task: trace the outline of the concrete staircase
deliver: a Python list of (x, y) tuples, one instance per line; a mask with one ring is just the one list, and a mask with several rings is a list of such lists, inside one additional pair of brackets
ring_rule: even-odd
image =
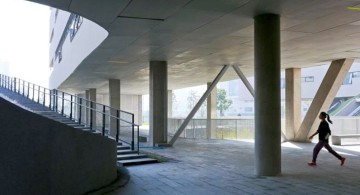
[(148, 164), (152, 163), (156, 163), (158, 162), (156, 159), (150, 158), (145, 154), (140, 154), (136, 151), (131, 150), (130, 147), (131, 146), (123, 146), (120, 142), (117, 147), (117, 161), (125, 166), (134, 165)]
[[(88, 127), (81, 124), (65, 116), (46, 107), (19, 94), (4, 88), (0, 87), (0, 97), (1, 97), (23, 108), (48, 118), (62, 123), (72, 127), (80, 130), (87, 131), (98, 134), (102, 134), (100, 131), (92, 130)], [(125, 166), (147, 164), (151, 163), (155, 163), (159, 162), (155, 159), (151, 158), (144, 154), (139, 154), (138, 151), (131, 150), (130, 146), (124, 146), (123, 143), (118, 143), (117, 150), (117, 162)], [(109, 138), (112, 139), (114, 138)]]

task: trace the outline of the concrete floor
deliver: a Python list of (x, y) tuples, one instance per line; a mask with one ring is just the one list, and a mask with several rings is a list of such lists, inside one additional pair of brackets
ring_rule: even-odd
[(344, 166), (340, 166), (340, 161), (323, 149), (318, 156), (318, 167), (310, 167), (306, 164), (311, 160), (312, 152), (315, 143), (282, 143), (282, 175), (277, 177), (256, 177), (254, 174), (254, 147), (253, 140), (234, 141), (228, 140), (189, 140), (179, 139), (174, 145), (174, 147), (161, 149), (157, 148), (147, 148), (142, 150), (171, 159), (167, 162), (147, 165), (128, 167), (130, 174), (130, 180), (127, 185), (108, 194), (134, 195), (151, 194), (157, 195), (166, 194), (176, 195), (179, 194), (223, 195), (228, 194), (360, 194), (360, 145), (334, 146), (332, 147), (347, 159)]

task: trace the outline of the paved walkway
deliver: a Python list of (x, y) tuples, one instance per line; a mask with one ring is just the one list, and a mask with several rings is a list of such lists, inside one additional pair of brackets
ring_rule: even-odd
[(174, 147), (162, 149), (144, 149), (148, 152), (154, 153), (171, 159), (170, 161), (162, 163), (129, 167), (130, 177), (129, 183), (125, 186), (109, 194), (134, 195), (152, 194), (157, 195), (168, 194), (175, 195), (180, 194), (193, 195), (207, 195), (246, 194), (360, 194), (360, 145), (332, 147), (342, 155), (347, 158), (344, 166), (340, 167), (340, 161), (326, 151), (321, 151), (318, 157), (318, 167), (310, 167), (306, 164), (311, 160), (312, 150), (315, 144), (313, 143), (286, 143), (282, 144), (282, 175), (278, 177), (256, 177), (254, 174), (254, 145), (251, 141), (208, 140), (184, 140), (180, 139), (175, 143)]

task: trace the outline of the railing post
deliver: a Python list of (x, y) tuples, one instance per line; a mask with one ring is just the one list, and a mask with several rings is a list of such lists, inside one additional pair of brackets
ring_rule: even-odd
[(14, 90), (12, 90), (16, 93), (17, 93), (16, 82), (16, 81), (17, 80), (15, 76), (13, 80), (14, 86)]
[(93, 103), (94, 102), (90, 101), (90, 106), (89, 111), (90, 109), (90, 128), (92, 131), (93, 121), (92, 122), (93, 119), (93, 109), (92, 111), (93, 107)]
[(137, 125), (137, 145), (138, 155), (140, 150), (139, 143), (139, 138), (140, 140), (139, 131), (139, 125)]
[(54, 101), (55, 111), (58, 112), (58, 92), (55, 88), (54, 90)]
[(30, 83), (27, 82), (27, 97), (29, 100), (30, 87)]
[(61, 114), (64, 115), (64, 92), (62, 92), (62, 103)]
[(35, 84), (33, 84), (33, 88), (32, 92), (33, 91), (32, 95), (32, 99), (34, 102), (35, 90)]
[(103, 105), (102, 121), (102, 135), (105, 136), (105, 105)]
[(53, 94), (53, 90), (50, 90), (49, 88), (49, 109), (52, 110), (53, 110), (52, 104), (53, 106), (52, 102), (53, 100), (52, 96)]
[(10, 77), (7, 77), (7, 89), (10, 89), (11, 84), (10, 83)]
[(46, 100), (45, 102), (46, 96), (46, 90), (47, 89), (43, 88), (44, 89), (43, 96), (43, 106), (45, 106)]
[(73, 95), (71, 95), (70, 98), (70, 119), (72, 119), (73, 111)]
[(22, 92), (24, 97), (25, 95), (25, 80), (23, 80), (23, 91)]
[(82, 98), (79, 97), (79, 115), (78, 120), (79, 124), (81, 124), (82, 112)]
[(117, 118), (116, 119), (117, 123), (116, 121), (116, 142), (120, 141), (119, 140), (119, 132), (120, 134), (119, 129), (120, 123), (119, 125), (120, 121), (119, 119), (120, 117), (119, 110), (117, 110), (116, 113)]
[(134, 114), (132, 114), (132, 138), (131, 145), (131, 149), (134, 150), (134, 137), (135, 139), (134, 134)]
[(37, 101), (39, 104), (40, 100), (40, 86), (38, 86), (38, 97)]

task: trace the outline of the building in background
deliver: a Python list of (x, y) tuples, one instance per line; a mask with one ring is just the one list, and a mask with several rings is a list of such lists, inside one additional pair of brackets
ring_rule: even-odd
[[(360, 63), (355, 63), (348, 72), (330, 108), (329, 113), (336, 116), (360, 116), (360, 100), (358, 96), (360, 95)], [(254, 99), (243, 84), (241, 80), (233, 80), (231, 81), (220, 83), (218, 87), (225, 89), (229, 98), (233, 103), (229, 110), (225, 111), (225, 116), (254, 116)], [(301, 71), (301, 84), (302, 92), (301, 90), (302, 100), (302, 116), (305, 115), (324, 77), (329, 66), (326, 65), (307, 68), (303, 68)], [(285, 112), (285, 73), (282, 71), (281, 78), (282, 113), (283, 116)], [(251, 77), (247, 79), (253, 86), (255, 78)]]
[[(49, 85), (51, 89), (56, 88), (89, 99), (86, 95), (86, 91), (90, 89), (85, 86), (81, 86), (76, 90), (67, 86), (64, 82), (84, 60), (96, 48), (101, 44), (108, 35), (108, 32), (98, 25), (91, 21), (79, 15), (60, 10), (61, 9), (51, 8), (50, 27), (50, 35), (49, 66), (51, 70)], [(138, 95), (122, 93), (120, 99), (121, 109), (128, 112), (136, 114), (135, 122), (141, 124), (142, 122), (142, 97)], [(102, 87), (97, 89), (95, 98), (96, 102), (110, 106), (109, 87), (107, 82), (101, 82)], [(96, 80), (88, 79), (88, 83), (90, 85), (99, 82)], [(100, 76), (102, 74), (101, 69), (97, 72)], [(92, 59), (95, 64), (98, 59)], [(88, 71), (97, 71), (90, 68)], [(99, 60), (102, 57), (98, 55)]]

